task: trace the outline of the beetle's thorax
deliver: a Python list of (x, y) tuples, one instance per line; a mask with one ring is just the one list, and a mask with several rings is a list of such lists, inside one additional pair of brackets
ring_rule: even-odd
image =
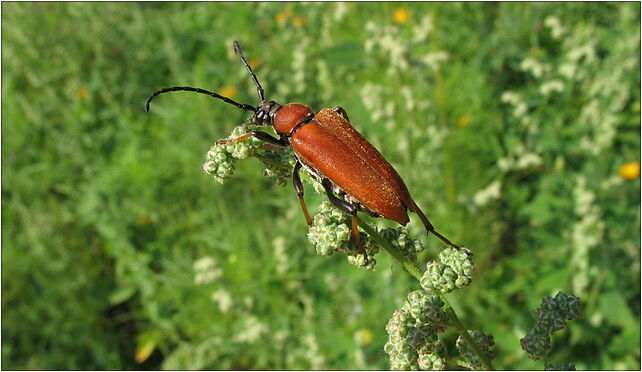
[(302, 124), (307, 116), (312, 113), (311, 107), (301, 104), (292, 103), (281, 106), (274, 117), (273, 124), (277, 134), (290, 136), (297, 128), (297, 126)]

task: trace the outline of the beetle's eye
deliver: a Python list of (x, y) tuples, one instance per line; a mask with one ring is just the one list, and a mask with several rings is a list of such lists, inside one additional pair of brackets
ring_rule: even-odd
[(260, 115), (261, 119), (265, 119), (266, 117), (266, 113), (263, 109), (260, 113)]

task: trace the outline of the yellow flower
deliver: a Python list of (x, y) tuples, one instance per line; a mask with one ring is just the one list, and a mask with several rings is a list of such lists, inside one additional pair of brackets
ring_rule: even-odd
[(236, 88), (232, 86), (228, 86), (224, 87), (219, 90), (219, 94), (229, 98), (233, 98), (237, 96), (238, 92)]
[(151, 222), (151, 218), (149, 216), (145, 215), (140, 215), (137, 221), (140, 226), (144, 226), (149, 224)]
[(281, 24), (282, 23), (286, 20), (287, 16), (282, 12), (275, 14), (275, 19), (277, 23)]
[(301, 27), (307, 25), (307, 20), (306, 18), (297, 16), (298, 17), (294, 17), (292, 21), (294, 26), (299, 27)]
[(400, 25), (405, 23), (409, 20), (410, 16), (410, 12), (404, 8), (398, 8), (394, 13), (393, 18), (393, 22), (398, 24)]
[(638, 178), (640, 175), (640, 164), (637, 162), (630, 162), (623, 165), (619, 168), (619, 174), (623, 179), (628, 180), (632, 180)]
[(280, 24), (284, 22), (290, 17), (293, 15), (293, 11), (292, 9), (288, 7), (282, 12), (277, 13), (275, 17), (276, 22)]
[(262, 61), (258, 58), (250, 58), (250, 59), (248, 62), (249, 64), (252, 69), (256, 69), (260, 64), (261, 66)]
[(137, 346), (134, 358), (136, 362), (140, 364), (141, 363), (145, 362), (155, 349), (155, 345), (149, 344), (144, 344)]
[(139, 364), (145, 362), (156, 348), (158, 344), (160, 337), (158, 333), (151, 331), (149, 331), (142, 334), (139, 334), (137, 338), (137, 344), (134, 357), (135, 361)]
[(363, 346), (367, 345), (372, 342), (373, 338), (373, 334), (370, 330), (366, 328), (362, 328), (355, 332), (354, 337), (355, 340), (358, 345)]
[(79, 88), (77, 92), (77, 97), (78, 95), (79, 99), (83, 100), (87, 99), (89, 94), (87, 90), (84, 88)]
[(465, 127), (469, 125), (470, 123), (470, 117), (467, 115), (465, 115), (457, 119), (457, 125), (460, 127)]

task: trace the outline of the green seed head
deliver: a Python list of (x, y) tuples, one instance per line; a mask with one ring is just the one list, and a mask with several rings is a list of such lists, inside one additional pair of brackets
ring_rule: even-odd
[(549, 371), (575, 371), (576, 369), (575, 365), (574, 364), (569, 362), (570, 363), (552, 363), (547, 366), (546, 370)]
[(566, 326), (567, 321), (576, 319), (579, 317), (580, 309), (580, 300), (575, 296), (566, 294), (560, 291), (554, 298), (546, 297), (543, 298), (539, 308), (534, 311), (539, 326), (545, 328), (549, 334), (551, 334), (556, 331), (562, 329)]
[(472, 274), (474, 266), (470, 256), (463, 252), (453, 248), (449, 247), (443, 250), (439, 255), (438, 260), (428, 264), (425, 272), (421, 280), (421, 284), (424, 289), (428, 291), (432, 291), (436, 290), (445, 293), (450, 292), (456, 288), (463, 288), (469, 285), (472, 280)]
[(391, 366), (391, 370), (410, 370), (412, 365), (412, 363), (406, 358), (403, 355), (399, 354), (391, 354), (390, 359)]
[(557, 303), (559, 311), (564, 318), (569, 321), (579, 318), (581, 308), (580, 305), (580, 301), (578, 297), (561, 292), (558, 292), (555, 298), (555, 302)]
[[(252, 136), (242, 141), (234, 143), (230, 143), (223, 145), (228, 153), (229, 153), (236, 159), (245, 159), (255, 154), (258, 148), (262, 145), (263, 142)], [(235, 127), (227, 139), (235, 139), (257, 128), (256, 126), (245, 125), (241, 125)]]
[(542, 359), (546, 354), (550, 346), (550, 338), (548, 332), (544, 329), (533, 327), (524, 338), (520, 339), (520, 343), (523, 350), (525, 350), (530, 358), (536, 360)]
[(435, 353), (420, 353), (418, 357), (418, 365), (419, 369), (424, 370), (443, 370), (445, 367), (445, 362), (443, 358), (439, 355)]
[[(206, 155), (206, 160), (203, 166), (204, 171), (212, 176), (217, 182), (222, 183), (233, 174), (235, 161), (251, 157), (255, 157), (261, 161), (265, 167), (263, 174), (267, 177), (273, 177), (278, 185), (285, 185), (291, 176), (292, 168), (295, 162), (295, 159), (291, 148), (276, 148), (252, 136), (250, 136), (242, 141), (231, 143), (213, 145)], [(250, 125), (239, 125), (233, 129), (230, 135), (225, 139), (235, 139), (253, 130), (259, 129), (261, 127)]]
[(407, 309), (418, 324), (433, 324), (440, 326), (447, 321), (448, 317), (443, 309), (444, 303), (438, 296), (432, 295), (427, 296), (421, 291), (414, 291), (409, 294), (407, 300), (403, 307)]
[[(471, 369), (481, 369), (482, 365), (481, 362), (475, 354), (469, 344), (465, 342), (463, 338), (459, 336), (456, 342), (456, 347), (460, 355), (461, 361), (463, 365)], [(494, 343), (493, 337), (478, 330), (475, 330), (470, 333), (474, 341), (489, 360), (493, 360), (495, 356), (495, 353), (493, 349)]]
[(296, 162), (296, 159), (292, 150), (290, 147), (277, 150), (266, 150), (262, 149), (256, 152), (256, 157), (262, 162), (265, 167), (262, 174), (267, 177), (274, 178), (276, 182), (279, 186), (285, 186), (290, 180), (292, 176), (292, 170)]
[(443, 325), (448, 317), (443, 309), (444, 303), (438, 296), (431, 295), (427, 296), (423, 291), (414, 291), (408, 294), (407, 299), (401, 308), (395, 311), (386, 327), (389, 337), (384, 349), (390, 356), (391, 368), (396, 369), (401, 368), (417, 370), (424, 368), (418, 363), (425, 365), (430, 362), (436, 368), (441, 365), (438, 358), (427, 356), (435, 354), (438, 349), (438, 334), (446, 329)]
[(417, 254), (425, 249), (423, 243), (419, 240), (410, 238), (408, 230), (404, 227), (399, 227), (395, 228), (387, 228), (380, 231), (381, 236), (386, 240), (390, 242), (394, 247), (398, 249), (405, 258), (412, 262), (416, 262)]
[[(536, 360), (544, 358), (548, 352), (550, 345), (550, 337), (552, 333), (566, 327), (567, 321), (577, 319), (580, 313), (580, 301), (578, 297), (560, 292), (554, 298), (548, 297), (544, 297), (539, 307), (534, 311), (537, 321), (534, 326), (530, 329), (525, 337), (520, 340), (521, 346), (527, 353), (529, 357)], [(571, 364), (561, 365), (565, 369), (570, 366), (575, 367)]]
[(233, 173), (235, 166), (235, 160), (229, 152), (227, 151), (225, 146), (213, 145), (207, 153), (205, 162), (203, 165), (204, 172), (212, 176), (216, 182), (223, 184)]
[(329, 201), (325, 201), (320, 204), (319, 212), (313, 217), (313, 224), (310, 228), (308, 234), (308, 238), (315, 247), (317, 254), (327, 256), (336, 253), (342, 253), (348, 255), (348, 262), (356, 266), (364, 267), (373, 271), (376, 264), (374, 257), (379, 249), (377, 245), (371, 243), (366, 234), (360, 233), (360, 242), (364, 247), (368, 255), (368, 262), (363, 254), (352, 239), (351, 217), (333, 207)]

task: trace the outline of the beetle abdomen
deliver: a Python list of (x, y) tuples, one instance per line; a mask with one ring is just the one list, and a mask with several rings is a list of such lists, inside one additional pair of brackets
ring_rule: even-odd
[(342, 116), (330, 109), (322, 109), (314, 116), (320, 125), (325, 127), (334, 133), (341, 133), (338, 137), (344, 144), (350, 148), (378, 173), (396, 192), (398, 196), (407, 208), (412, 209), (414, 202), (403, 180), (392, 166), (381, 154), (375, 147), (371, 144)]
[(395, 189), (393, 183), (379, 173), (361, 156), (344, 142), (329, 129), (318, 124), (316, 120), (301, 127), (291, 138), (291, 143), (295, 152), (301, 157), (306, 164), (314, 168), (359, 202), (369, 209), (384, 217), (404, 225), (409, 221), (403, 197)]

